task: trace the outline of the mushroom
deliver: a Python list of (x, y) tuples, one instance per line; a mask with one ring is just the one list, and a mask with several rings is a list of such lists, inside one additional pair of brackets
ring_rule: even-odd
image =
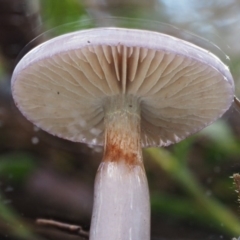
[(105, 27), (79, 31), (63, 35), (52, 39), (40, 45), (24, 56), (15, 68), (12, 78), (12, 91), (15, 103), (26, 118), (31, 121), (38, 127), (56, 136), (76, 142), (81, 142), (93, 145), (104, 145), (103, 159), (97, 172), (95, 183), (93, 212), (90, 233), (90, 240), (150, 240), (150, 211), (148, 186), (142, 159), (142, 147), (155, 146), (162, 147), (181, 141), (190, 135), (197, 132), (221, 117), (233, 102), (234, 92), (234, 83), (228, 68), (219, 58), (207, 51), (195, 45), (177, 38), (156, 32), (143, 30)]

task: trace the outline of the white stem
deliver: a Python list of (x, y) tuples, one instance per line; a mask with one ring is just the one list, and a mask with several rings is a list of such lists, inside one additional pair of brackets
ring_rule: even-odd
[(99, 167), (95, 182), (95, 187), (93, 213), (90, 232), (90, 240), (150, 240), (150, 213), (148, 185), (142, 160), (140, 121), (140, 108), (138, 100), (130, 96), (117, 96), (109, 99), (108, 103), (105, 110), (105, 145), (103, 161)]
[(149, 199), (147, 179), (146, 178), (144, 169), (140, 166), (135, 166), (132, 170), (123, 162), (119, 163), (113, 162), (103, 162), (100, 166), (97, 175), (95, 185), (94, 207), (91, 225), (90, 240), (150, 240), (150, 214)]

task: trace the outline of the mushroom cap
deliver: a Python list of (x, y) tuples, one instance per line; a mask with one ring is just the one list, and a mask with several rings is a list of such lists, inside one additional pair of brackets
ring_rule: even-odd
[(104, 133), (104, 105), (109, 98), (123, 94), (135, 96), (139, 99), (141, 110), (141, 128), (142, 146), (166, 146), (179, 141), (207, 126), (220, 117), (232, 105), (234, 94), (234, 83), (228, 68), (219, 58), (207, 51), (195, 45), (177, 38), (156, 32), (141, 30), (118, 28), (95, 28), (88, 30), (78, 31), (60, 36), (43, 43), (25, 55), (15, 68), (12, 78), (12, 90), (15, 103), (26, 118), (42, 129), (56, 136), (77, 142), (84, 142), (90, 144), (102, 145)]

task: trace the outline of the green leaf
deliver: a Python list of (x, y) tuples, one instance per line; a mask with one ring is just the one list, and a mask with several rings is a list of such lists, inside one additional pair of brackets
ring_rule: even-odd
[(11, 180), (14, 181), (22, 181), (34, 170), (36, 166), (34, 158), (31, 155), (23, 153), (14, 153), (10, 154), (0, 155), (0, 176), (7, 177), (12, 176)]

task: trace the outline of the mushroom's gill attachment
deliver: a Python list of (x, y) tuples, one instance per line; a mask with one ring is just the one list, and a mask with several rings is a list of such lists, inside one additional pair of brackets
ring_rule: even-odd
[(91, 224), (90, 237), (91, 240), (122, 239), (145, 240), (150, 240), (150, 213), (148, 185), (142, 160), (140, 125), (140, 104), (137, 98), (130, 95), (118, 95), (120, 96), (110, 97), (107, 101), (105, 111), (105, 145), (103, 161), (98, 170), (95, 182), (93, 215)]

